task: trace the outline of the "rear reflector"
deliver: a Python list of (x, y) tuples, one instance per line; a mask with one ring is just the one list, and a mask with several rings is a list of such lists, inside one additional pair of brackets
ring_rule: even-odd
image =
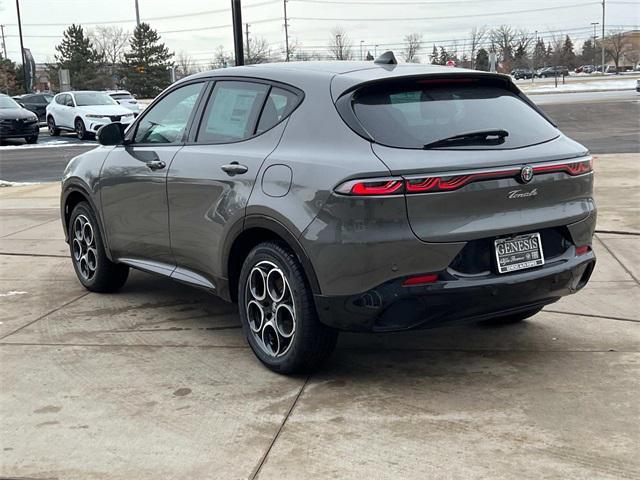
[(422, 275), (411, 277), (405, 280), (402, 284), (404, 286), (413, 286), (427, 284), (435, 282), (438, 280), (438, 274), (425, 274), (427, 275)]
[(591, 249), (592, 248), (588, 245), (583, 245), (585, 246), (577, 246), (575, 249), (576, 256), (584, 255), (584, 254), (588, 253)]

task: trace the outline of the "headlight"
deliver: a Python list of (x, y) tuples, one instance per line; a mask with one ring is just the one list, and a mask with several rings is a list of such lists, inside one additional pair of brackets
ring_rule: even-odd
[(105, 115), (91, 114), (87, 114), (86, 117), (89, 118), (108, 118), (109, 116), (110, 115)]

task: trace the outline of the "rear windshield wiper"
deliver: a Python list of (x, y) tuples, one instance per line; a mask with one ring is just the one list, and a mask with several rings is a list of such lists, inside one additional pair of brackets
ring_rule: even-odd
[(464, 133), (455, 135), (428, 143), (423, 146), (424, 149), (428, 149), (446, 146), (450, 146), (453, 144), (460, 145), (481, 143), (483, 144), (496, 145), (504, 142), (504, 138), (508, 136), (509, 132), (503, 129), (494, 129), (490, 130), (484, 130)]

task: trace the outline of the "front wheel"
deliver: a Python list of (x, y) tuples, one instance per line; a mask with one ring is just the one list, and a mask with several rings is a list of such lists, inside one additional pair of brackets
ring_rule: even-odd
[(38, 136), (36, 135), (32, 136), (30, 136), (25, 138), (26, 143), (31, 144), (36, 144), (38, 139)]
[(288, 374), (313, 370), (329, 357), (335, 346), (337, 338), (337, 331), (322, 324), (318, 319), (311, 290), (300, 263), (293, 253), (284, 245), (274, 242), (265, 242), (255, 247), (246, 258), (240, 274), (238, 293), (239, 310), (244, 333), (251, 348), (260, 361), (273, 371)]
[(72, 260), (77, 277), (84, 287), (91, 291), (98, 292), (114, 292), (123, 286), (127, 279), (129, 270), (128, 266), (111, 262), (107, 256), (105, 250), (96, 216), (88, 203), (83, 201), (77, 204), (71, 213), (68, 229), (69, 242)]
[(56, 127), (55, 119), (51, 116), (48, 117), (47, 123), (48, 129), (50, 136), (56, 136), (60, 135), (60, 129)]
[(84, 122), (79, 117), (75, 122), (75, 131), (77, 136), (79, 140), (84, 140), (88, 139), (88, 134), (85, 127)]

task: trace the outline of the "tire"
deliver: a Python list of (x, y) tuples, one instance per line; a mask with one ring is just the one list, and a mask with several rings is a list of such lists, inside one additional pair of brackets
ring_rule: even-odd
[(77, 137), (81, 140), (85, 140), (89, 138), (89, 134), (87, 132), (83, 121), (79, 118), (77, 118), (74, 123), (74, 127)]
[(83, 201), (77, 204), (71, 214), (68, 227), (70, 251), (73, 264), (76, 274), (81, 284), (90, 291), (103, 293), (116, 291), (124, 285), (127, 279), (129, 271), (128, 266), (111, 262), (106, 254), (101, 236), (100, 228), (95, 215), (89, 204)]
[(47, 120), (48, 131), (49, 131), (50, 136), (59, 136), (60, 134), (60, 129), (56, 127), (56, 124), (54, 119), (53, 116), (49, 116)]
[(273, 371), (284, 374), (308, 372), (315, 370), (327, 359), (335, 348), (338, 332), (322, 324), (318, 319), (310, 287), (301, 265), (295, 256), (285, 245), (275, 242), (266, 242), (258, 245), (247, 256), (241, 270), (238, 289), (238, 299), (241, 322), (245, 336), (253, 352), (263, 364)]
[(38, 140), (38, 135), (33, 135), (35, 136), (25, 137), (25, 139), (26, 143), (31, 144), (36, 144)]
[(536, 307), (531, 309), (509, 315), (497, 317), (486, 320), (479, 322), (481, 325), (490, 326), (499, 326), (512, 324), (521, 322), (535, 315), (541, 311), (544, 307)]

